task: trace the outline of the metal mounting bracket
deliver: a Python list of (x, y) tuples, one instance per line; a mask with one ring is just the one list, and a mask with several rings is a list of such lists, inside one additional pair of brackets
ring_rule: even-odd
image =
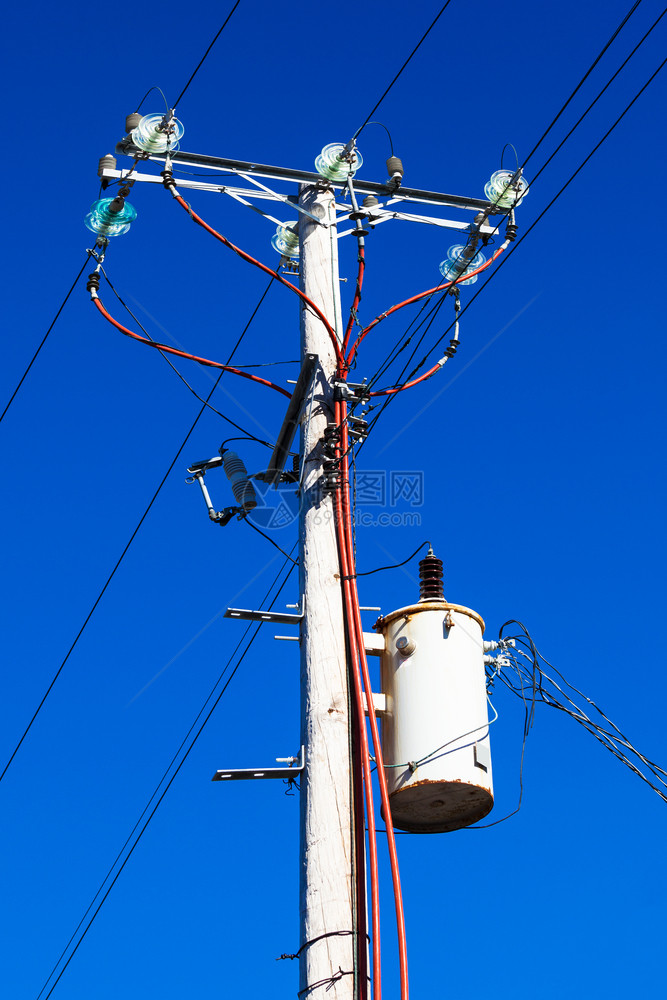
[(268, 469), (264, 476), (265, 481), (276, 486), (281, 481), (281, 477), (287, 457), (306, 403), (313, 392), (319, 366), (319, 357), (315, 354), (306, 354), (281, 427)]
[(276, 758), (277, 763), (287, 763), (287, 767), (275, 767), (260, 769), (229, 769), (216, 771), (211, 780), (213, 781), (279, 778), (285, 780), (294, 780), (301, 774), (305, 766), (305, 748), (302, 744), (298, 757)]
[(285, 612), (241, 609), (233, 608), (228, 608), (223, 616), (229, 618), (240, 619), (252, 621), (269, 622), (280, 624), (299, 624), (303, 617), (303, 610), (295, 614)]

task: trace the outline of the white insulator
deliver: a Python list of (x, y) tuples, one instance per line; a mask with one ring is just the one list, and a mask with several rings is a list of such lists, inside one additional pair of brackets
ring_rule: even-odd
[(283, 256), (293, 260), (298, 258), (300, 253), (298, 226), (298, 221), (292, 221), (279, 226), (271, 240), (271, 244), (275, 250)]
[(519, 206), (529, 191), (529, 184), (521, 174), (512, 182), (514, 175), (513, 171), (503, 169), (494, 172), (490, 180), (484, 187), (484, 192), (489, 201), (497, 207), (503, 209), (511, 209)]
[(331, 143), (324, 147), (315, 160), (316, 169), (322, 175), (332, 181), (344, 182), (349, 177), (353, 177), (355, 173), (363, 163), (363, 159), (358, 149), (354, 146), (349, 152), (343, 143)]
[(184, 135), (184, 127), (180, 121), (172, 116), (169, 121), (165, 121), (165, 115), (159, 113), (141, 117), (139, 124), (131, 131), (131, 137), (134, 144), (143, 150), (152, 154), (178, 150), (178, 140)]
[(394, 826), (413, 832), (444, 832), (462, 828), (484, 818), (493, 807), (493, 793), (483, 643), (484, 622), (475, 611), (443, 601), (424, 601), (391, 613), (378, 621), (376, 627), (385, 636), (385, 650), (381, 659), (382, 692), (386, 695), (386, 713), (382, 715), (382, 747)]

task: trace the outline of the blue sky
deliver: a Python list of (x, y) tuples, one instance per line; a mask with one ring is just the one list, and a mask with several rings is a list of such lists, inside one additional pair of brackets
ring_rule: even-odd
[[(445, 595), (482, 613), (491, 637), (508, 617), (524, 620), (544, 654), (660, 764), (666, 761), (659, 639), (664, 597), (664, 281), (659, 229), (665, 178), (665, 77), (662, 73), (463, 317), (460, 352), (442, 374), (391, 405), (359, 458), (359, 469), (424, 473), (420, 526), (358, 528), (359, 570), (399, 561), (429, 538), (445, 563)], [(281, 563), (280, 553), (244, 525), (211, 526), (195, 488), (184, 483), (188, 463), (215, 452), (228, 431), (211, 412), (202, 419), (1, 785), (2, 987), (7, 997), (35, 997), (235, 646), (243, 627), (219, 615), (229, 605), (258, 606)], [(568, 718), (541, 705), (526, 750), (523, 806), (518, 815), (490, 830), (400, 839), (413, 995), (463, 995), (482, 986), (501, 998), (624, 997), (654, 990), (663, 977), (660, 935), (667, 812), (659, 798)], [(269, 628), (262, 630), (53, 995), (73, 999), (129, 996), (295, 995), (297, 964), (274, 960), (298, 947), (298, 802), (279, 784), (210, 784), (215, 768), (265, 764), (298, 748), (298, 652)], [(4, 638), (0, 738), (4, 760), (11, 752), (200, 407), (159, 356), (121, 337), (96, 314), (82, 285), (76, 290), (0, 428), (5, 474)], [(193, 11), (168, 2), (123, 12), (77, 3), (14, 9), (6, 16), (3, 270), (7, 287), (1, 400), (9, 397), (92, 244), (82, 220), (97, 195), (96, 161), (121, 138), (125, 117), (154, 83), (174, 100), (228, 10)], [(626, 12), (625, 3), (545, 3), (511, 10), (454, 0), (375, 116), (389, 128), (409, 185), (478, 197), (509, 141), (523, 159)], [(438, 9), (436, 4), (340, 4), (328, 11), (297, 0), (286, 8), (244, 0), (181, 103), (185, 149), (309, 169), (324, 143), (346, 140), (360, 124)], [(132, 192), (139, 219), (108, 251), (108, 275), (154, 337), (171, 336), (199, 355), (226, 357), (267, 282), (195, 227), (161, 188), (143, 185)], [(395, 222), (369, 236), (363, 319), (439, 281), (438, 264), (456, 238), (433, 228)], [(661, 24), (530, 191), (517, 216), (521, 230), (529, 226), (663, 59), (667, 27)], [(298, 357), (298, 311), (289, 293), (273, 287), (236, 357), (240, 364)], [(661, 11), (660, 5), (645, 0), (525, 171), (529, 179)], [(500, 687), (492, 739), (497, 819), (517, 804), (522, 707)], [(220, 195), (193, 193), (192, 205), (231, 239), (274, 266), (270, 224)], [(284, 411), (278, 394), (226, 379), (216, 402), (232, 419), (274, 435)], [(416, 564), (364, 579), (360, 599), (387, 612), (417, 597)], [(384, 130), (370, 126), (360, 138), (364, 178), (383, 180), (388, 149)], [(371, 375), (408, 320), (383, 323), (360, 356), (359, 374)], [(384, 870), (385, 996), (398, 996), (390, 886)], [(354, 290), (354, 246), (341, 245), (344, 306)], [(239, 448), (249, 467), (261, 468), (265, 450), (247, 441)], [(200, 394), (210, 390), (210, 374), (179, 364)], [(232, 503), (225, 479), (210, 477), (217, 505)], [(290, 525), (273, 536), (289, 549), (297, 536)], [(295, 365), (269, 370), (278, 381), (293, 377)], [(284, 590), (284, 604), (298, 599), (295, 577)]]

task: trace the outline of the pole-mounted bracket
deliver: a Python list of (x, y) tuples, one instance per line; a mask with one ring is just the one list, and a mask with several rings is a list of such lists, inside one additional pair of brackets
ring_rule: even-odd
[(320, 360), (316, 354), (306, 354), (303, 361), (301, 370), (289, 403), (267, 471), (263, 476), (264, 481), (276, 486), (281, 480), (285, 463), (308, 398), (313, 394)]
[(214, 781), (231, 780), (264, 779), (277, 778), (290, 781), (297, 779), (303, 771), (305, 766), (305, 748), (302, 744), (298, 757), (276, 758), (277, 763), (287, 764), (287, 767), (274, 767), (261, 769), (257, 768), (253, 769), (229, 769), (216, 771), (211, 780)]
[(253, 621), (264, 622), (270, 622), (278, 624), (293, 624), (298, 625), (303, 618), (303, 612), (302, 610), (295, 614), (287, 612), (239, 609), (235, 608), (228, 608), (223, 617)]

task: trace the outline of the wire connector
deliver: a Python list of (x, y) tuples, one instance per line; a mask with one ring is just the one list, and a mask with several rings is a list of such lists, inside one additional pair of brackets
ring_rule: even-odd
[(361, 402), (369, 398), (370, 394), (370, 387), (364, 383), (350, 383), (342, 381), (336, 381), (334, 384), (334, 400), (338, 402), (344, 401), (347, 402)]

